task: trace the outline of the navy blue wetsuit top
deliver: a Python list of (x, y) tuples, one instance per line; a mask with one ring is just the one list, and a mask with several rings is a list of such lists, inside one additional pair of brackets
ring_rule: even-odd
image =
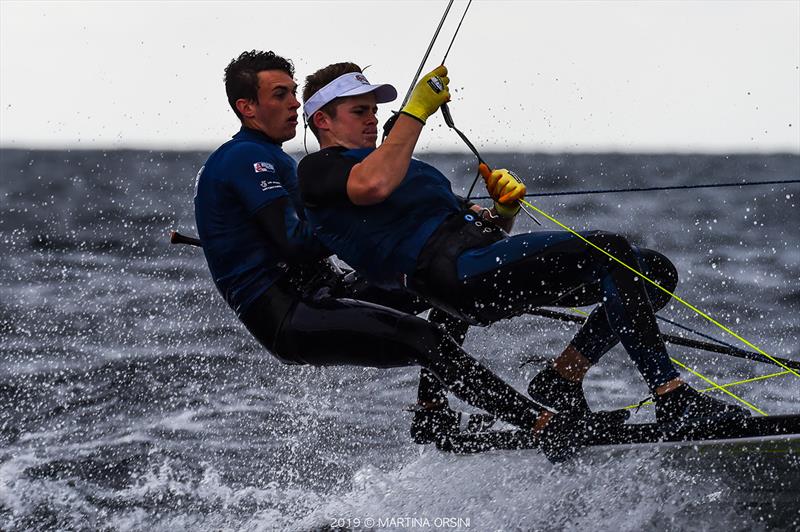
[(316, 256), (310, 258), (319, 258), (320, 245), (307, 228), (298, 227), (304, 217), (298, 188), (296, 163), (281, 147), (259, 131), (242, 128), (232, 139), (213, 152), (198, 174), (194, 202), (197, 229), (214, 283), (229, 305), (241, 316), (252, 302), (266, 291), (287, 269), (285, 257), (255, 220), (255, 213), (278, 199), (287, 197), (285, 219), (287, 235), (294, 240), (301, 239)]
[(427, 240), (448, 216), (461, 210), (461, 203), (452, 191), (450, 183), (444, 175), (431, 165), (412, 159), (406, 175), (400, 185), (383, 202), (365, 207), (352, 204), (347, 194), (347, 179), (351, 169), (374, 150), (370, 149), (349, 150), (335, 147), (321, 150), (304, 158), (299, 165), (298, 172), (302, 197), (306, 207), (307, 217), (315, 233), (324, 245), (362, 274), (375, 281), (385, 280), (390, 275), (399, 273), (411, 275), (414, 271), (419, 254)]

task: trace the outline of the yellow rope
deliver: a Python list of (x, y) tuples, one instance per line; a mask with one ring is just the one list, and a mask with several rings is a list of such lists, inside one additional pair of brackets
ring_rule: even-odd
[(800, 374), (793, 370), (761, 349), (717, 321), (710, 316), (663, 287), (640, 272), (612, 255), (578, 233), (574, 230), (525, 200), (521, 198), (520, 202), (542, 215), (552, 222), (579, 238), (587, 244), (596, 249), (634, 273), (660, 290), (666, 293), (704, 318), (758, 352), (800, 379)]
[[(683, 368), (712, 385), (712, 386), (700, 391), (705, 392), (714, 389), (718, 389), (731, 396), (755, 411), (767, 417), (767, 414), (741, 398), (726, 389), (727, 387), (739, 383), (733, 383), (724, 385), (720, 385), (713, 381), (709, 378), (686, 366), (674, 358), (670, 358), (673, 362)], [(773, 374), (770, 376), (765, 376), (738, 382), (751, 382), (757, 380), (761, 380), (772, 376), (783, 375), (789, 373), (787, 370), (782, 372)], [(579, 309), (573, 307), (570, 310), (585, 316), (589, 316), (589, 314)], [(652, 404), (652, 400), (641, 405), (633, 405), (625, 408), (627, 409), (648, 404)]]
[[(766, 375), (760, 376), (746, 379), (722, 385), (720, 387), (729, 387), (753, 382), (767, 379), (775, 377), (780, 376), (786, 375), (790, 373), (789, 371), (782, 371)], [(698, 391), (702, 392), (706, 392), (715, 389), (715, 387), (710, 387)]]
[(714, 389), (718, 389), (722, 391), (750, 408), (764, 416), (768, 416), (765, 412), (761, 410), (745, 400), (734, 394), (725, 388), (720, 386), (710, 379), (704, 376), (673, 358), (670, 359), (682, 368), (688, 371), (694, 375), (700, 378), (709, 384), (711, 384)]
[[(701, 393), (705, 393), (712, 390), (730, 387), (767, 379), (790, 374), (789, 370), (770, 374), (746, 379), (738, 381), (710, 387), (698, 390)], [(623, 409), (630, 409), (653, 404), (653, 401), (646, 401), (648, 402), (638, 403), (624, 407)]]

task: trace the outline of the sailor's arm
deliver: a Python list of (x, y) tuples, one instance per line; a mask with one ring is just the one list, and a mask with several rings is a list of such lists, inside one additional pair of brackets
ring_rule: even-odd
[(235, 147), (228, 155), (228, 160), (226, 185), (230, 194), (239, 202), (250, 218), (261, 230), (268, 244), (288, 262), (299, 262), (314, 261), (330, 254), (313, 235), (306, 221), (299, 216), (281, 179), (282, 172), (294, 172), (294, 168), (288, 168), (272, 153), (252, 143), (243, 143)]
[(379, 147), (358, 164), (354, 165), (349, 174), (347, 184), (347, 194), (353, 204), (360, 205), (371, 205), (384, 201), (402, 182), (408, 169), (413, 151), (427, 118), (438, 110), (440, 106), (450, 100), (448, 85), (447, 69), (442, 65), (422, 77), (415, 87), (408, 101), (386, 139)]
[(400, 116), (389, 135), (382, 144), (362, 161), (352, 167), (347, 180), (347, 194), (354, 205), (370, 205), (382, 202), (398, 187), (403, 180), (408, 169), (414, 149), (424, 124), (410, 116), (404, 114)]
[(256, 222), (263, 231), (266, 238), (284, 260), (290, 263), (312, 262), (331, 254), (319, 241), (313, 234), (309, 224), (298, 216), (293, 205), (286, 195), (273, 201), (257, 210), (253, 215)]

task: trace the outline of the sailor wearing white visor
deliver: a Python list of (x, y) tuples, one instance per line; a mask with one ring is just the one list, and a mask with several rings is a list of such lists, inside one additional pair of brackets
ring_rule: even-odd
[[(528, 386), (531, 398), (579, 421), (595, 420), (583, 393), (582, 382), (588, 369), (615, 345), (621, 342), (655, 397), (657, 422), (679, 424), (689, 419), (739, 419), (748, 415), (742, 408), (699, 393), (685, 383), (672, 362), (658, 328), (654, 313), (670, 300), (619, 264), (638, 264), (650, 278), (671, 291), (677, 284), (677, 270), (664, 255), (636, 247), (623, 235), (601, 231), (586, 231), (582, 240), (568, 232), (540, 231), (508, 235), (491, 222), (505, 217), (512, 220), (519, 208), (515, 202), (525, 195), (525, 187), (506, 170), (481, 169), (497, 213), (483, 218), (453, 193), (450, 181), (439, 169), (411, 157), (425, 119), (443, 104), (445, 91), (436, 92), (447, 71), (443, 66), (422, 78), (381, 147), (363, 137), (363, 124), (375, 125), (374, 115), (361, 122), (350, 119), (350, 106), (369, 95), (342, 98), (336, 108), (339, 118), (318, 111), (313, 117), (319, 129), (320, 151), (304, 158), (298, 166), (298, 179), (307, 217), (316, 236), (336, 255), (369, 279), (403, 274), (409, 288), (434, 306), (472, 324), (485, 325), (517, 316), (539, 306), (597, 306), (552, 368), (547, 368)], [(315, 94), (305, 83), (303, 101), (311, 101)], [(624, 421), (624, 412), (612, 413), (608, 421)], [(319, 86), (332, 79), (320, 77)], [(595, 249), (586, 246), (584, 240), (594, 244)], [(426, 112), (416, 117), (416, 108)]]
[(356, 96), (368, 93), (372, 93), (375, 97), (375, 103), (379, 104), (394, 101), (397, 97), (397, 91), (391, 84), (371, 85), (363, 73), (355, 72), (349, 72), (338, 77), (323, 87), (311, 98), (304, 105), (304, 117), (308, 121), (313, 114), (335, 99), (341, 97)]

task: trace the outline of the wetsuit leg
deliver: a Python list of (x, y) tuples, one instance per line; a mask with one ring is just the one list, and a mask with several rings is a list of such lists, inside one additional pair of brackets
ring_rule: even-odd
[[(430, 308), (430, 303), (409, 291), (399, 288), (379, 286), (357, 276), (351, 281), (340, 286), (337, 296), (369, 302), (392, 308), (410, 314), (417, 314)], [(419, 404), (446, 406), (448, 402), (446, 397), (447, 389), (429, 370), (422, 368), (420, 372), (420, 377), (417, 400)], [(428, 317), (429, 322), (443, 326), (448, 333), (459, 345), (463, 344), (469, 324), (463, 321), (453, 317), (443, 311), (433, 308)]]
[[(533, 307), (562, 304), (572, 299), (591, 300), (593, 286), (600, 286), (597, 302), (604, 302), (602, 309), (611, 328), (623, 345), (649, 386), (653, 389), (678, 376), (661, 339), (654, 313), (644, 282), (624, 267), (569, 233), (561, 232), (543, 232), (517, 235), (486, 247), (465, 252), (458, 259), (457, 269), (464, 286), (465, 299), (454, 303), (461, 305), (465, 313), (479, 316), (481, 320), (490, 322), (520, 314)], [(584, 233), (586, 238), (615, 257), (637, 269), (641, 267), (632, 246), (620, 235), (599, 231)]]
[[(602, 356), (618, 343), (619, 339), (613, 330), (602, 307), (602, 303), (599, 303), (570, 342), (573, 347), (592, 364), (597, 363)], [(678, 272), (670, 260), (660, 253), (647, 249), (641, 249), (634, 247), (644, 274), (670, 292), (674, 292), (678, 282)], [(558, 302), (558, 306), (582, 306), (589, 305), (602, 300), (600, 283), (598, 282), (587, 288), (588, 297), (584, 298), (567, 296), (563, 301)], [(670, 299), (669, 295), (648, 283), (646, 285), (647, 293), (654, 311), (658, 311), (666, 305)]]
[(327, 299), (316, 301), (299, 301), (282, 323), (273, 347), (279, 358), (314, 365), (350, 365), (386, 368), (414, 365), (421, 365), (427, 369), (460, 399), (505, 421), (524, 428), (533, 428), (540, 408), (462, 350), (458, 344), (440, 327), (420, 318), (377, 305), (348, 299)]
[[(448, 402), (446, 397), (447, 389), (442, 382), (437, 379), (436, 376), (427, 369), (423, 368), (420, 371), (420, 380), (418, 390), (418, 403), (422, 404), (447, 406)], [(469, 324), (446, 313), (434, 307), (431, 311), (428, 317), (428, 321), (443, 327), (458, 345), (463, 345), (469, 325)]]

